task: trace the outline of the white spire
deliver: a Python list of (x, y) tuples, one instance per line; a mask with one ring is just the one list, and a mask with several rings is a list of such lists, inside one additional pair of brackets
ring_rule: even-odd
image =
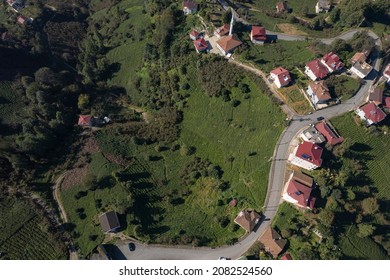
[(230, 28), (229, 35), (232, 35), (233, 31), (234, 19), (234, 10), (231, 8), (232, 15), (230, 24)]

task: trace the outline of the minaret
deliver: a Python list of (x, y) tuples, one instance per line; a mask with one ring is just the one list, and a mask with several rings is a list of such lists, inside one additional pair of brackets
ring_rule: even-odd
[(231, 8), (232, 16), (230, 24), (230, 28), (229, 35), (232, 35), (233, 31), (234, 19), (234, 10), (232, 9)]

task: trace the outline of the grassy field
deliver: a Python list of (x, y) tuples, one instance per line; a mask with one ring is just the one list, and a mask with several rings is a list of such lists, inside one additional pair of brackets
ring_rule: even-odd
[[(301, 41), (284, 41), (280, 40), (273, 44), (268, 44), (261, 46), (251, 44), (247, 54), (244, 53), (245, 59), (253, 63), (264, 71), (269, 72), (273, 69), (277, 67), (282, 66), (289, 70), (294, 69), (292, 68), (297, 67), (304, 68), (305, 63), (309, 61), (315, 57), (314, 53), (307, 49), (311, 42)], [(242, 55), (240, 59), (244, 59)]]
[[(61, 192), (61, 198), (71, 223), (75, 224), (75, 243), (80, 249), (80, 253), (81, 257), (86, 257), (96, 246), (102, 242), (104, 237), (98, 219), (99, 214), (111, 210), (121, 211), (120, 207), (125, 207), (130, 205), (129, 198), (129, 191), (110, 177), (113, 172), (121, 168), (105, 159), (101, 153), (93, 154), (89, 170), (90, 174), (95, 175), (98, 181), (108, 177), (112, 180), (107, 180), (103, 184), (104, 188), (99, 188), (93, 191), (87, 186), (82, 185), (72, 187)], [(78, 199), (74, 197), (81, 191), (87, 192), (85, 196)], [(80, 216), (77, 212), (85, 214)]]
[[(140, 217), (142, 227), (148, 229), (148, 236), (141, 236), (141, 239), (157, 242), (171, 243), (178, 239), (183, 240), (199, 239), (201, 243), (213, 246), (225, 244), (244, 234), (242, 230), (233, 230), (234, 225), (232, 221), (240, 210), (245, 207), (251, 207), (260, 210), (265, 198), (271, 156), (278, 137), (283, 128), (283, 115), (278, 107), (271, 102), (250, 79), (243, 80), (251, 89), (250, 98), (245, 99), (238, 88), (233, 88), (231, 98), (242, 102), (235, 108), (231, 102), (225, 102), (220, 98), (210, 98), (203, 93), (196, 79), (190, 80), (190, 92), (184, 112), (184, 119), (181, 125), (181, 135), (178, 142), (181, 146), (194, 147), (196, 153), (186, 156), (181, 154), (180, 150), (171, 150), (172, 144), (160, 144), (164, 147), (159, 151), (155, 150), (156, 145), (136, 145), (125, 135), (118, 135), (107, 129), (100, 131), (97, 135), (101, 148), (113, 153), (136, 157), (138, 164), (144, 171), (136, 172), (146, 174), (149, 181), (146, 188), (136, 188), (134, 195), (138, 197), (134, 202), (145, 210), (135, 215)], [(222, 168), (223, 173), (222, 178), (202, 177), (189, 184), (182, 181), (181, 175), (187, 165), (194, 161), (196, 156)], [(232, 209), (226, 205), (233, 198), (237, 198), (239, 202), (238, 207)], [(131, 223), (126, 230), (127, 235), (133, 235), (135, 224)], [(226, 190), (221, 190), (218, 186), (225, 180), (230, 187)], [(220, 219), (228, 218), (228, 226), (220, 226)], [(189, 75), (197, 75), (189, 70)], [(125, 172), (134, 173), (130, 170)]]
[(47, 221), (28, 204), (20, 198), (8, 197), (0, 195), (0, 213), (1, 211), (0, 222), (2, 228), (0, 236), (0, 251), (4, 253), (3, 259), (25, 260), (64, 259), (66, 258), (66, 251), (63, 245), (60, 244), (56, 237), (49, 233)]
[(360, 86), (360, 83), (355, 79), (349, 76), (343, 75), (341, 76), (335, 76), (335, 80), (334, 85), (335, 83), (334, 89), (334, 93), (338, 96), (339, 96), (342, 101), (348, 100), (349, 99), (356, 93)]
[(303, 115), (313, 110), (309, 102), (301, 92), (296, 84), (288, 87), (280, 89), (279, 90), (285, 98), (285, 101), (287, 105), (288, 105), (298, 113), (298, 114)]
[(367, 166), (368, 170), (367, 174), (372, 181), (372, 184), (377, 188), (378, 192), (376, 195), (379, 199), (390, 199), (390, 191), (388, 187), (390, 184), (390, 177), (385, 167), (390, 166), (390, 143), (388, 135), (381, 134), (377, 136), (371, 133), (365, 128), (357, 125), (353, 119), (355, 115), (351, 113), (332, 119), (332, 123), (341, 135), (345, 138), (349, 138), (356, 142), (356, 148), (357, 152), (362, 151), (367, 159), (365, 163)]
[[(95, 13), (91, 18), (96, 22), (109, 20), (108, 25), (106, 22), (100, 31), (101, 34), (110, 38), (107, 43), (110, 47), (107, 57), (112, 64), (117, 64), (120, 70), (116, 72), (111, 80), (111, 84), (124, 87), (125, 89), (130, 90), (129, 80), (136, 74), (138, 67), (142, 66), (144, 55), (144, 51), (146, 43), (144, 39), (145, 35), (141, 35), (150, 22), (148, 15), (141, 12), (144, 2), (141, 0), (125, 0), (111, 9), (105, 8)], [(116, 22), (112, 19), (118, 18), (117, 8), (125, 11), (128, 15), (127, 20), (120, 20), (117, 27), (114, 32), (110, 31), (113, 26)], [(130, 38), (126, 34), (131, 35)]]

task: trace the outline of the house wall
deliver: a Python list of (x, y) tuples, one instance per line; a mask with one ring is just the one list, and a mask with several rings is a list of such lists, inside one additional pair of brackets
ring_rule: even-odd
[(272, 72), (270, 76), (271, 78), (272, 79), (273, 79), (275, 85), (279, 88), (283, 87), (282, 86), (280, 83), (279, 79), (278, 79), (277, 75), (276, 75), (273, 73)]
[(219, 44), (217, 44), (217, 48), (220, 50), (223, 55), (227, 55), (228, 52), (225, 52), (222, 48), (222, 46), (221, 48)]
[(368, 125), (372, 125), (373, 123), (372, 121), (366, 118), (365, 114), (362, 110), (358, 109), (355, 112), (362, 120), (367, 122)]
[(287, 192), (285, 192), (282, 197), (284, 200), (288, 202), (293, 204), (297, 204), (298, 201), (294, 199), (290, 196), (289, 196)]
[(352, 66), (350, 70), (359, 77), (363, 79), (364, 78), (366, 77), (364, 74), (359, 71), (354, 67)]
[(309, 67), (306, 66), (305, 69), (305, 73), (311, 80), (316, 81), (317, 79), (317, 78), (314, 74)]
[(293, 164), (300, 167), (305, 169), (308, 170), (312, 170), (317, 168), (320, 167), (312, 163), (302, 159), (296, 156), (295, 153), (297, 151), (294, 151), (294, 152), (290, 154), (288, 160)]

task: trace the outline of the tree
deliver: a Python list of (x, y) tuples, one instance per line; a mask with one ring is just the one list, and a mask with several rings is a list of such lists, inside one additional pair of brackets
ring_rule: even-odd
[(370, 198), (367, 198), (362, 201), (362, 205), (363, 213), (367, 215), (375, 214), (379, 209), (379, 205), (377, 199), (373, 197), (368, 197)]
[(318, 216), (318, 217), (322, 225), (324, 225), (326, 227), (330, 227), (332, 224), (334, 220), (334, 213), (331, 211), (326, 209), (322, 209)]
[(375, 226), (365, 223), (363, 223), (358, 225), (358, 229), (359, 231), (357, 235), (358, 236), (362, 238), (369, 236), (371, 236), (376, 228), (375, 227)]
[(232, 13), (230, 9), (226, 11), (225, 11), (223, 15), (222, 16), (222, 22), (225, 23), (230, 23), (232, 15)]

